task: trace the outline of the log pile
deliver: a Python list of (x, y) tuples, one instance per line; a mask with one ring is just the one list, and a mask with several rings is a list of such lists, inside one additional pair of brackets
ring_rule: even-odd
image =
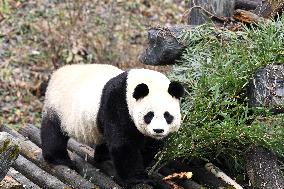
[[(53, 166), (48, 164), (42, 159), (40, 146), (41, 146), (39, 129), (32, 125), (27, 125), (19, 130), (18, 132), (6, 126), (2, 126), (0, 130), (0, 136), (3, 135), (6, 140), (13, 140), (20, 148), (20, 153), (11, 165), (11, 167), (3, 181), (1, 183), (1, 187), (4, 187), (3, 183), (8, 182), (13, 183), (13, 187), (22, 188), (29, 188), (33, 189), (44, 188), (87, 188), (100, 188), (104, 189), (115, 188), (122, 188), (111, 179), (114, 172), (112, 164), (109, 160), (100, 165), (93, 165), (94, 151), (91, 147), (81, 144), (72, 139), (69, 140), (68, 147), (70, 158), (75, 162), (76, 171), (72, 170), (65, 166), (61, 165)], [(174, 187), (189, 189), (199, 189), (203, 186), (214, 187), (214, 186), (223, 187), (227, 187), (231, 184), (226, 183), (227, 181), (218, 178), (217, 175), (212, 174), (212, 170), (206, 170), (207, 166), (205, 162), (198, 162), (198, 167), (190, 166), (187, 165), (178, 161), (174, 161), (165, 167), (161, 168), (159, 172), (152, 173), (151, 177), (159, 183), (157, 187), (161, 189), (170, 189)], [(184, 174), (182, 172), (189, 174), (193, 173), (193, 180), (182, 177), (178, 179), (174, 176), (178, 173)], [(142, 189), (153, 188), (150, 185), (140, 184), (132, 187), (134, 189)], [(161, 180), (166, 177), (164, 181)]]

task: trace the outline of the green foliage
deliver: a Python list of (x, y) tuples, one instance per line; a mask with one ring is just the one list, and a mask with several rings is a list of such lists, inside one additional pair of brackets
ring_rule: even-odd
[(241, 163), (244, 154), (252, 145), (264, 147), (268, 149), (280, 156), (284, 156), (284, 148), (283, 144), (284, 134), (284, 118), (282, 115), (277, 117), (277, 124), (273, 124), (268, 121), (256, 121), (262, 115), (269, 116), (266, 109), (262, 108), (249, 108), (246, 95), (246, 88), (256, 69), (275, 62), (284, 63), (284, 20), (283, 18), (278, 21), (269, 23), (263, 23), (255, 27), (244, 27), (242, 31), (234, 32), (214, 27), (210, 25), (203, 25), (184, 33), (179, 40), (187, 46), (187, 47), (181, 58), (181, 65), (174, 66), (173, 71), (169, 76), (172, 79), (181, 81), (186, 87), (186, 94), (182, 101), (183, 125), (179, 132), (173, 135), (168, 141), (167, 145), (161, 152), (160, 161), (165, 162), (172, 159), (183, 157), (188, 158), (193, 157), (197, 157), (225, 162), (230, 169), (236, 171), (241, 171), (243, 167)]

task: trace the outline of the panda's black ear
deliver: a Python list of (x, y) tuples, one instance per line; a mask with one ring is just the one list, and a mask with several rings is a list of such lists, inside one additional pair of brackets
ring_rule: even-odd
[(184, 94), (184, 88), (179, 82), (175, 81), (174, 81), (170, 83), (169, 86), (168, 91), (170, 95), (178, 99), (182, 97)]
[(133, 95), (133, 97), (137, 100), (146, 96), (149, 94), (149, 90), (147, 85), (143, 83), (142, 83), (138, 85), (137, 85), (134, 90)]

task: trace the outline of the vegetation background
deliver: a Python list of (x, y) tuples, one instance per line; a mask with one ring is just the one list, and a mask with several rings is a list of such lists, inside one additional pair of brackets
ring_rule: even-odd
[[(168, 25), (182, 23), (185, 6), (185, 1), (181, 0), (82, 0), (75, 1), (70, 0), (4, 0), (0, 2), (0, 124), (7, 124), (13, 126), (20, 127), (28, 123), (38, 125), (40, 121), (42, 101), (37, 91), (41, 82), (47, 79), (54, 69), (65, 64), (82, 63), (101, 63), (112, 64), (124, 69), (135, 67), (147, 67), (138, 63), (138, 55), (146, 45), (147, 32), (147, 28), (159, 25)], [(158, 69), (165, 72), (170, 67), (150, 67), (153, 69)]]

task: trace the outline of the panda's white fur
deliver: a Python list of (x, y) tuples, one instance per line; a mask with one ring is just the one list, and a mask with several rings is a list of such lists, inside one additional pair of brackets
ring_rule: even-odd
[(123, 72), (123, 71), (111, 65), (95, 64), (84, 65), (70, 65), (62, 67), (53, 73), (46, 91), (45, 102), (43, 115), (47, 109), (54, 109), (59, 116), (61, 121), (61, 129), (66, 132), (70, 136), (75, 138), (81, 142), (89, 145), (102, 143), (102, 137), (96, 126), (96, 121), (97, 115), (100, 105), (101, 97), (103, 88), (107, 81)]
[[(103, 89), (106, 83), (112, 78), (123, 72), (123, 71), (111, 65), (95, 64), (89, 65), (71, 65), (62, 67), (53, 74), (47, 89), (43, 114), (49, 109), (56, 111), (60, 118), (61, 122), (61, 129), (66, 132), (69, 136), (73, 137), (82, 142), (89, 145), (102, 143), (103, 139), (101, 134), (97, 128), (97, 114), (99, 109)], [(128, 72), (127, 78), (126, 99), (130, 115), (138, 130), (145, 135), (158, 139), (162, 138), (171, 132), (178, 130), (181, 120), (179, 100), (173, 97), (168, 93), (168, 89), (170, 82), (166, 76), (158, 72), (146, 69), (133, 69)], [(133, 93), (136, 86), (142, 83), (146, 84), (149, 89), (149, 93), (146, 97), (137, 100), (133, 97)], [(154, 111), (154, 117), (149, 125), (144, 122), (144, 115), (150, 111)], [(168, 125), (164, 117), (165, 110), (175, 117), (172, 123)], [(162, 134), (155, 133), (152, 129), (165, 129)]]

